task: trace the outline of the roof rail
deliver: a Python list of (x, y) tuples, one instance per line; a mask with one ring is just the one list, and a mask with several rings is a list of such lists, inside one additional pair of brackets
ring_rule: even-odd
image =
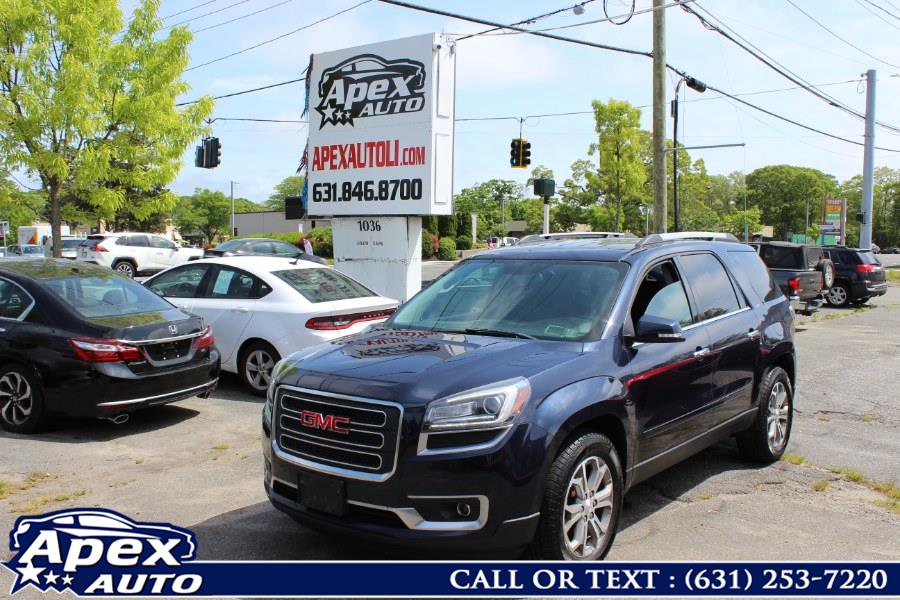
[(729, 233), (719, 232), (687, 231), (683, 232), (675, 232), (651, 234), (639, 240), (636, 246), (641, 247), (647, 245), (670, 241), (689, 240), (740, 242), (735, 236)]

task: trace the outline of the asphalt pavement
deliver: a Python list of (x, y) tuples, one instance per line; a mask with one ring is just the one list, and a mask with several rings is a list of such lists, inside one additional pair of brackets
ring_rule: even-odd
[[(797, 413), (788, 461), (762, 467), (741, 461), (732, 442), (722, 443), (635, 487), (626, 498), (624, 520), (610, 558), (621, 560), (815, 559), (900, 560), (900, 515), (884, 493), (883, 482), (900, 481), (900, 404), (897, 400), (896, 375), (900, 370), (900, 285), (867, 307), (841, 310), (827, 308), (798, 325), (799, 372)], [(9, 530), (17, 516), (77, 506), (110, 507), (139, 520), (169, 521), (197, 532), (201, 559), (367, 559), (424, 556), (419, 552), (393, 553), (350, 540), (320, 535), (301, 526), (270, 507), (263, 493), (260, 424), (261, 399), (246, 393), (233, 376), (225, 376), (211, 399), (193, 399), (136, 413), (124, 426), (96, 420), (59, 420), (45, 433), (27, 437), (0, 432), (0, 533)], [(9, 589), (10, 577), (0, 568), (0, 591)]]

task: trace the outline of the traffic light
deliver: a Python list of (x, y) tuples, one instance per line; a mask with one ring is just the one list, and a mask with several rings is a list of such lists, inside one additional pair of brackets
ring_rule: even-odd
[(203, 142), (204, 148), (204, 168), (215, 168), (221, 164), (221, 145), (219, 139), (215, 137), (205, 138)]
[(522, 149), (521, 159), (520, 163), (522, 168), (528, 167), (531, 163), (531, 143), (526, 140), (522, 139), (520, 141)]
[(200, 143), (202, 144), (195, 147), (195, 167), (205, 168), (205, 160), (204, 143)]
[(518, 138), (514, 138), (511, 143), (510, 148), (510, 166), (513, 168), (521, 168), (521, 156), (522, 140)]

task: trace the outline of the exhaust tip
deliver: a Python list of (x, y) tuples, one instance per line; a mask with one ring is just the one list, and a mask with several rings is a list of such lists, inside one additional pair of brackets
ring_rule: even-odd
[(105, 418), (109, 421), (116, 425), (121, 425), (125, 423), (130, 419), (130, 415), (127, 413), (120, 413), (113, 416)]

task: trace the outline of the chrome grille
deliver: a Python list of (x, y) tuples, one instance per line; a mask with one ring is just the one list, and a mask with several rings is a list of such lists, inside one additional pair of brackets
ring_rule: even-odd
[(300, 464), (316, 470), (366, 478), (386, 479), (394, 471), (403, 408), (396, 404), (353, 397), (333, 395), (315, 391), (281, 387), (277, 392), (277, 405), (275, 438), (277, 446), (283, 453), (296, 458)]

